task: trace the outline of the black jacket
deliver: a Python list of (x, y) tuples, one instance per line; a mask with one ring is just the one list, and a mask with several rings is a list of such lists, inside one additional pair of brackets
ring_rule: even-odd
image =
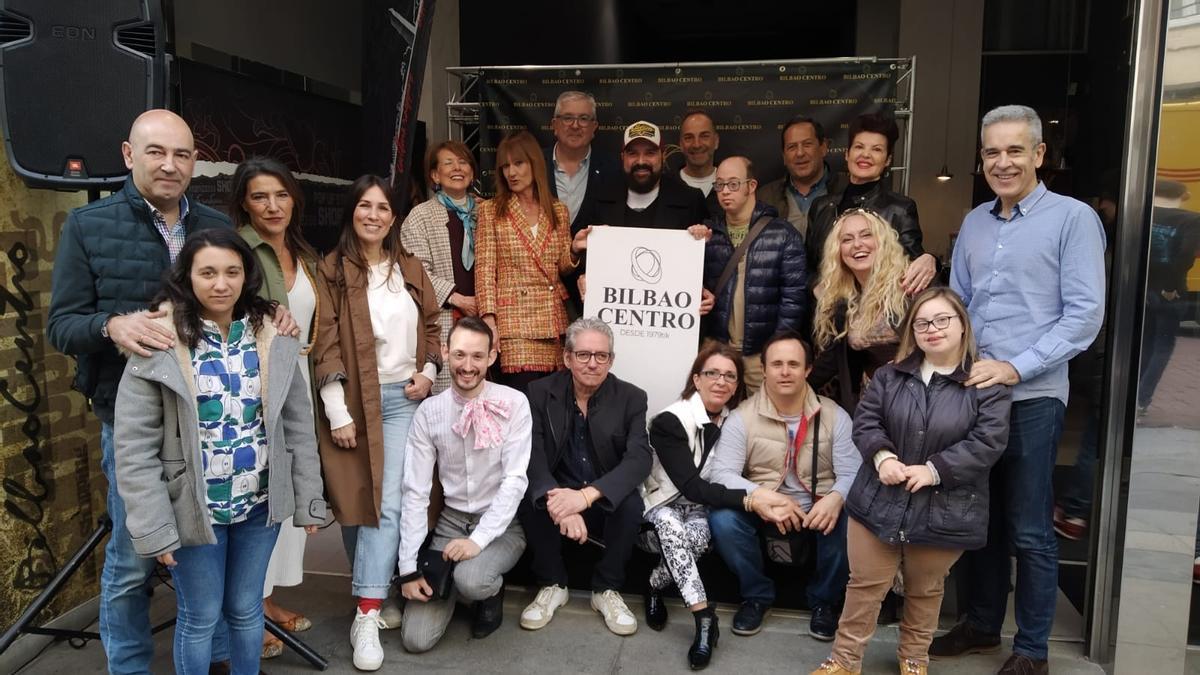
[[(897, 231), (901, 245), (910, 259), (914, 260), (925, 253), (922, 244), (922, 235), (915, 200), (888, 190), (880, 180), (875, 187), (857, 199), (851, 208), (864, 208), (876, 212)], [(818, 275), (826, 240), (832, 230), (834, 222), (841, 213), (839, 206), (844, 194), (831, 192), (819, 198), (811, 205), (806, 250), (809, 267), (814, 276)]]
[[(119, 354), (111, 340), (101, 336), (100, 331), (111, 315), (146, 309), (161, 287), (163, 273), (171, 265), (167, 245), (155, 226), (148, 205), (129, 177), (122, 189), (107, 197), (71, 211), (61, 233), (52, 274), (52, 293), (46, 331), (50, 344), (60, 351), (78, 359), (74, 387), (92, 400), (97, 416), (105, 423), (113, 423), (116, 390), (125, 366), (125, 358)], [(190, 198), (184, 226), (188, 234), (204, 229), (232, 226), (226, 216)]]
[[(708, 212), (703, 192), (684, 183), (677, 177), (669, 173), (665, 173), (661, 176), (659, 193), (655, 202), (654, 227), (662, 229), (686, 229), (692, 225), (702, 223), (706, 220)], [(605, 224), (615, 226), (625, 226), (627, 193), (628, 189), (623, 174), (619, 173), (615, 178), (604, 181), (603, 189), (596, 197), (595, 220), (591, 224)]]
[[(599, 476), (592, 484), (604, 495), (597, 502), (603, 509), (611, 511), (630, 494), (637, 495), (637, 486), (648, 476), (651, 466), (651, 452), (646, 429), (647, 395), (639, 388), (610, 374), (589, 401), (588, 424)], [(526, 494), (534, 507), (545, 508), (546, 492), (559, 486), (554, 475), (568, 448), (572, 415), (575, 406), (571, 371), (563, 370), (531, 383), (528, 392), (533, 421), (531, 454), (528, 469), (529, 486)]]
[[(571, 231), (572, 235), (588, 225), (595, 223), (595, 197), (605, 184), (620, 179), (621, 170), (618, 165), (601, 157), (594, 148), (589, 160), (589, 174), (583, 200), (579, 210), (571, 223)], [(555, 179), (553, 155), (554, 145), (543, 149), (547, 170), (549, 188), (554, 198), (558, 199), (557, 184)]]
[[(898, 344), (877, 344), (862, 350), (854, 349), (849, 344), (845, 335), (823, 349), (814, 345), (818, 349), (807, 381), (812, 388), (819, 390), (831, 381), (837, 380), (837, 395), (833, 397), (843, 409), (853, 414), (857, 407), (861, 394), (861, 389), (864, 376), (870, 378), (877, 368), (892, 361), (895, 355)], [(834, 326), (839, 333), (845, 330), (847, 308), (844, 300), (834, 309)], [(892, 325), (892, 331), (899, 331), (899, 325)]]
[[(1008, 440), (1011, 387), (998, 385), (983, 389), (963, 386), (968, 372), (961, 367), (948, 377), (935, 373), (927, 387), (919, 375), (923, 357), (919, 350), (901, 362), (878, 368), (855, 414), (853, 440), (865, 458), (846, 503), (847, 512), (887, 544), (909, 543), (968, 550), (982, 547), (987, 542), (990, 469), (1002, 456)], [(942, 483), (909, 494), (904, 485), (883, 486), (872, 459), (879, 450), (892, 450), (905, 465), (934, 464)]]
[(742, 353), (749, 355), (757, 354), (769, 337), (781, 330), (801, 330), (807, 311), (807, 270), (802, 237), (789, 222), (779, 217), (774, 207), (758, 201), (751, 217), (751, 227), (762, 216), (770, 217), (771, 221), (751, 244), (745, 255), (746, 278), (743, 282), (735, 272), (723, 289), (715, 289), (716, 284), (735, 250), (729, 235), (724, 214), (711, 223), (713, 233), (705, 248), (704, 285), (717, 296), (713, 309), (706, 317), (704, 335), (723, 342), (730, 341), (728, 328), (736, 285), (744, 282), (745, 303)]

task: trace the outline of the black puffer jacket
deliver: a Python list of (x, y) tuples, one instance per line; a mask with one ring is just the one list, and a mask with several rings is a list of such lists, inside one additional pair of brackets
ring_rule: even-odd
[[(129, 177), (123, 188), (106, 198), (73, 210), (69, 215), (60, 236), (52, 276), (52, 293), (46, 332), (50, 344), (63, 353), (78, 358), (74, 387), (91, 399), (97, 415), (104, 423), (113, 423), (116, 391), (126, 363), (109, 339), (102, 337), (100, 331), (111, 315), (144, 310), (161, 288), (163, 272), (171, 265), (167, 245), (155, 226), (147, 204)], [(194, 200), (190, 200), (184, 224), (187, 234), (204, 229), (232, 226), (226, 216)]]
[[(916, 203), (912, 199), (888, 190), (880, 180), (871, 190), (857, 198), (851, 208), (865, 208), (877, 213), (894, 228), (899, 236), (900, 243), (910, 259), (914, 260), (925, 253), (922, 243), (923, 237), (919, 222)], [(830, 193), (819, 198), (812, 204), (806, 246), (806, 252), (812, 276), (816, 277), (820, 272), (819, 265), (823, 255), (823, 248), (837, 218), (841, 213), (839, 207), (843, 193)]]
[[(806, 263), (802, 237), (789, 222), (779, 217), (774, 207), (758, 201), (751, 217), (750, 228), (762, 215), (773, 219), (750, 245), (745, 257), (746, 268), (743, 354), (757, 354), (769, 337), (779, 330), (802, 330), (808, 302)], [(728, 233), (723, 213), (719, 218), (709, 223), (714, 233), (706, 245), (704, 285), (717, 296), (714, 308), (706, 317), (704, 336), (726, 342), (730, 339), (728, 328), (736, 285), (742, 282), (735, 271), (723, 289), (714, 288), (735, 250)]]
[[(1008, 441), (1011, 387), (999, 385), (983, 389), (962, 386), (968, 375), (961, 367), (949, 376), (934, 373), (927, 387), (919, 376), (923, 355), (918, 351), (899, 363), (879, 367), (857, 409), (854, 421), (853, 441), (865, 457), (845, 505), (850, 514), (887, 544), (909, 543), (968, 550), (982, 547), (987, 541), (990, 469), (1003, 453)], [(872, 461), (879, 450), (892, 450), (906, 466), (931, 462), (936, 468), (942, 483), (909, 494), (904, 485), (884, 486)]]

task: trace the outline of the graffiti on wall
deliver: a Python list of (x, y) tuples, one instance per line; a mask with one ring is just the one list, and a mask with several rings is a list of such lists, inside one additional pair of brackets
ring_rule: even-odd
[[(27, 189), (13, 174), (6, 163), (0, 162), (0, 247), (0, 502), (0, 626), (9, 626), (92, 531), (104, 510), (105, 483), (99, 468), (99, 426), (85, 399), (71, 388), (75, 362), (47, 345), (45, 328), (51, 288), (51, 270), (60, 231), (68, 210), (85, 202), (82, 194)], [(47, 611), (56, 616), (97, 593), (101, 555), (90, 558)]]

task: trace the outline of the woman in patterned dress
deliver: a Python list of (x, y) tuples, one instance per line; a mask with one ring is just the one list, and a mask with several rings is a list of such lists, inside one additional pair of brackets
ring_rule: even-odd
[(550, 195), (544, 156), (532, 134), (519, 130), (502, 140), (496, 151), (497, 177), (495, 198), (479, 207), (476, 247), (476, 298), (479, 314), (499, 338), (501, 382), (525, 393), (529, 383), (562, 367), (562, 335), (568, 323), (564, 302), (569, 295), (561, 278), (576, 269), (590, 228), (583, 228), (572, 240), (567, 207)]
[(187, 239), (153, 307), (167, 311), (158, 321), (174, 335), (174, 347), (143, 357), (131, 354), (119, 386), (114, 433), (117, 487), (127, 506), (127, 524), (138, 555), (154, 557), (172, 571), (179, 612), (174, 641), (174, 664), (179, 673), (208, 673), (214, 630), (222, 616), (227, 623), (232, 672), (239, 675), (259, 672), (263, 626), (262, 587), (281, 522), (290, 519), (310, 535), (324, 519), (325, 506), (308, 389), (296, 359), (302, 346), (296, 339), (277, 333), (269, 319), (275, 304), (258, 296), (263, 277), (251, 248), (233, 230), (199, 231)]

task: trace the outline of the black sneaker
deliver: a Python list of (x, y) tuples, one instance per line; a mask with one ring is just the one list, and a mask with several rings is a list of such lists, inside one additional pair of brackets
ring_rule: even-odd
[(967, 654), (989, 654), (998, 652), (1000, 648), (1000, 636), (985, 634), (973, 628), (968, 623), (964, 622), (957, 625), (944, 635), (934, 638), (931, 643), (928, 652), (930, 657), (934, 659), (955, 657)]
[(645, 619), (647, 626), (656, 631), (660, 631), (665, 627), (668, 617), (667, 608), (661, 593), (661, 591), (652, 588), (647, 591), (644, 597), (644, 601)]
[(739, 635), (747, 636), (756, 634), (761, 630), (763, 621), (769, 606), (754, 601), (747, 601), (742, 603), (734, 618), (731, 631)]
[(839, 618), (838, 614), (830, 607), (826, 606), (818, 606), (813, 608), (811, 616), (809, 632), (811, 637), (820, 641), (832, 641), (835, 636), (838, 624)]
[(485, 638), (499, 628), (503, 619), (503, 610), (504, 590), (503, 585), (500, 591), (490, 598), (476, 602), (475, 615), (472, 624), (472, 637), (476, 639)]
[(1048, 660), (1035, 660), (1023, 655), (1013, 653), (1006, 661), (996, 675), (1049, 675)]

